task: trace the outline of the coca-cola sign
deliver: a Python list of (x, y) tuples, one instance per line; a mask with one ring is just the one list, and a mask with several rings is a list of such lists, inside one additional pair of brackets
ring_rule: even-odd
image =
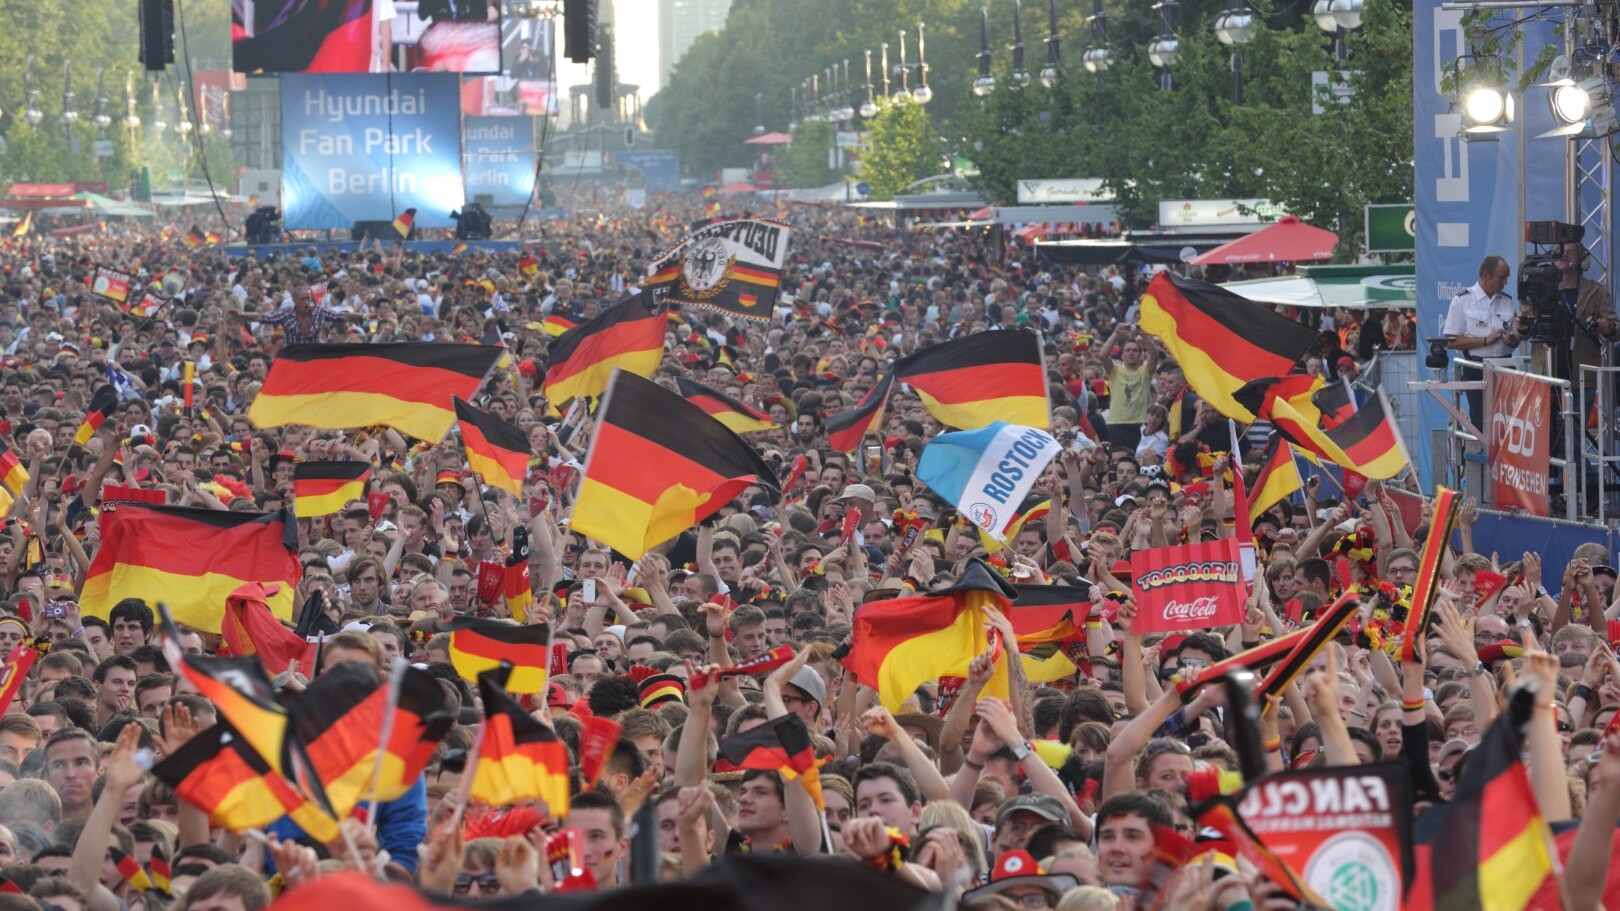
[(1242, 622), (1245, 593), (1238, 552), (1233, 539), (1138, 551), (1131, 558), (1138, 612), (1132, 631), (1138, 634), (1199, 629), (1206, 630)]

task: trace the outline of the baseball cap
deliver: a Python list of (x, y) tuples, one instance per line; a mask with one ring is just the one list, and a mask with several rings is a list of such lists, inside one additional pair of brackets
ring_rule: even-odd
[(808, 666), (801, 669), (789, 680), (789, 684), (798, 688), (819, 705), (826, 705), (826, 687), (825, 682), (818, 671)]
[(863, 499), (869, 501), (875, 501), (875, 493), (871, 487), (865, 484), (855, 483), (846, 486), (839, 498), (840, 500), (849, 499)]
[(998, 824), (1015, 812), (1024, 811), (1031, 812), (1052, 822), (1062, 822), (1068, 819), (1068, 814), (1060, 801), (1050, 795), (1035, 793), (1010, 798), (1002, 804), (997, 815)]
[(1445, 742), (1440, 749), (1436, 763), (1438, 765), (1445, 762), (1448, 758), (1468, 751), (1471, 747), (1465, 740), (1454, 738)]

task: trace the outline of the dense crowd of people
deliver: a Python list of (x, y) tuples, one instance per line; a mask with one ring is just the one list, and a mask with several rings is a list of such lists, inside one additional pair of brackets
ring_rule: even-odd
[[(1607, 640), (1616, 576), (1612, 554), (1587, 546), (1566, 566), (1544, 566), (1539, 555), (1474, 553), (1467, 505), (1426, 642), (1403, 660), (1398, 626), (1375, 621), (1380, 581), (1400, 592), (1415, 581), (1429, 524), (1414, 483), (1371, 484), (1358, 502), (1338, 502), (1314, 482), (1253, 523), (1259, 561), (1242, 625), (1167, 635), (1135, 633), (1130, 556), (1165, 545), (1234, 536), (1228, 467), (1256, 469), (1267, 428), (1234, 434), (1135, 319), (1145, 272), (1045, 265), (994, 249), (980, 232), (904, 233), (830, 208), (794, 206), (772, 214), (794, 225), (789, 263), (773, 319), (745, 324), (690, 308), (671, 316), (660, 384), (690, 377), (770, 415), (779, 428), (747, 435), (788, 488), (775, 500), (760, 485), (634, 563), (572, 532), (566, 522), (592, 436), (590, 419), (564, 424), (544, 396), (550, 314), (581, 322), (635, 289), (646, 265), (703, 213), (698, 199), (664, 198), (653, 207), (549, 221), (523, 253), (416, 253), (385, 246), (241, 258), (137, 233), (13, 240), (0, 247), (0, 430), (32, 477), (6, 513), (0, 659), (24, 644), (44, 651), (0, 722), (0, 881), (0, 909), (254, 911), (339, 869), (362, 869), (439, 895), (478, 899), (562, 888), (545, 847), (559, 828), (577, 831), (583, 872), (598, 890), (629, 884), (632, 816), (652, 802), (660, 877), (679, 880), (737, 853), (834, 854), (982, 909), (1284, 909), (1299, 903), (1247, 861), (1209, 855), (1167, 870), (1160, 832), (1199, 836), (1189, 780), (1241, 767), (1227, 698), (1213, 686), (1184, 702), (1176, 686), (1211, 665), (1308, 624), (1347, 589), (1369, 591), (1361, 617), (1259, 716), (1267, 770), (1401, 763), (1418, 815), (1444, 805), (1515, 680), (1539, 682), (1525, 735), (1534, 797), (1545, 819), (1602, 834), (1601, 851), (1578, 839), (1563, 885), (1572, 908), (1598, 908), (1620, 805), (1620, 738), (1604, 735), (1620, 704), (1620, 666)], [(162, 491), (170, 505), (271, 512), (289, 504), (295, 465), (334, 458), (367, 462), (383, 504), (357, 500), (329, 517), (299, 520), (295, 615), (320, 609), (340, 631), (323, 643), (321, 667), (288, 669), (273, 684), (293, 691), (340, 662), (368, 663), (385, 675), (398, 655), (433, 672), (461, 712), (414, 789), (320, 845), (291, 825), (227, 833), (148, 772), (217, 719), (164, 658), (153, 604), (125, 599), (103, 618), (81, 611), (78, 597), (99, 544), (98, 510), (108, 484)], [(850, 453), (829, 446), (826, 419), (855, 405), (896, 357), (977, 331), (1037, 332), (1045, 342), (1053, 434), (1065, 445), (1035, 486), (1052, 507), (1002, 547), (984, 540), (915, 475), (921, 449), (943, 429), (915, 393), (897, 390), (880, 427)], [(246, 412), (281, 347), (310, 342), (495, 341), (514, 353), (480, 390), (479, 403), (526, 431), (534, 455), (522, 497), (479, 485), (455, 441), (413, 441), (390, 429), (254, 428)], [(569, 807), (472, 807), (462, 786), (479, 717), (476, 688), (453, 671), (443, 620), (510, 617), (504, 598), (480, 596), (477, 566), (505, 562), (518, 528), (527, 528), (534, 602), (521, 622), (553, 625), (567, 664), (529, 708), (579, 754), (581, 706), (622, 726), (596, 787), (575, 789)], [(978, 558), (1015, 581), (1090, 590), (1085, 649), (1068, 676), (1032, 683), (1017, 655), (981, 655), (963, 680), (926, 683), (893, 712), (838, 662), (857, 614), (886, 600), (951, 586)], [(717, 744), (789, 713), (803, 720), (819, 758), (824, 815), (799, 777), (727, 763)], [(1380, 348), (1412, 346), (1409, 320), (1338, 312), (1301, 369), (1349, 378)], [(167, 302), (147, 317), (92, 295), (85, 283), (97, 264), (128, 270)], [(72, 438), (112, 363), (130, 380), (117, 412), (82, 446)], [(795, 656), (763, 676), (715, 674), (783, 645)], [(116, 863), (167, 861), (163, 889)], [(186, 653), (213, 654), (219, 635), (183, 628)], [(1011, 674), (1007, 699), (983, 695), (997, 661)], [(1007, 617), (990, 612), (1003, 643), (1018, 639)], [(196, 366), (192, 408), (184, 408), (187, 361)]]

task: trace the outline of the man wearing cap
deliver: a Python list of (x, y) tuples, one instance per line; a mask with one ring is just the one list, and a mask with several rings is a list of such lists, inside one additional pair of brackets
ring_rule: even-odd
[(821, 732), (820, 719), (822, 707), (826, 700), (826, 684), (820, 673), (814, 667), (806, 666), (797, 671), (783, 689), (782, 699), (789, 712), (800, 717), (811, 732)]
[(1036, 793), (1016, 796), (1003, 802), (998, 812), (991, 846), (997, 853), (1021, 850), (1037, 830), (1049, 825), (1065, 823), (1068, 818), (1068, 813), (1060, 801), (1048, 795)]
[(999, 855), (991, 872), (989, 883), (964, 893), (961, 900), (966, 905), (991, 896), (1002, 896), (1024, 909), (1055, 908), (1064, 894), (1079, 887), (1079, 883), (1074, 876), (1066, 873), (1047, 874), (1026, 850), (1012, 850)]

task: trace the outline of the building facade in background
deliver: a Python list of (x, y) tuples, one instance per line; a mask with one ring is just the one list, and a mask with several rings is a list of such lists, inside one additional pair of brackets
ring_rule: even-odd
[(659, 0), (659, 35), (660, 69), (663, 84), (667, 84), (676, 64), (701, 34), (720, 30), (724, 25), (732, 0)]

